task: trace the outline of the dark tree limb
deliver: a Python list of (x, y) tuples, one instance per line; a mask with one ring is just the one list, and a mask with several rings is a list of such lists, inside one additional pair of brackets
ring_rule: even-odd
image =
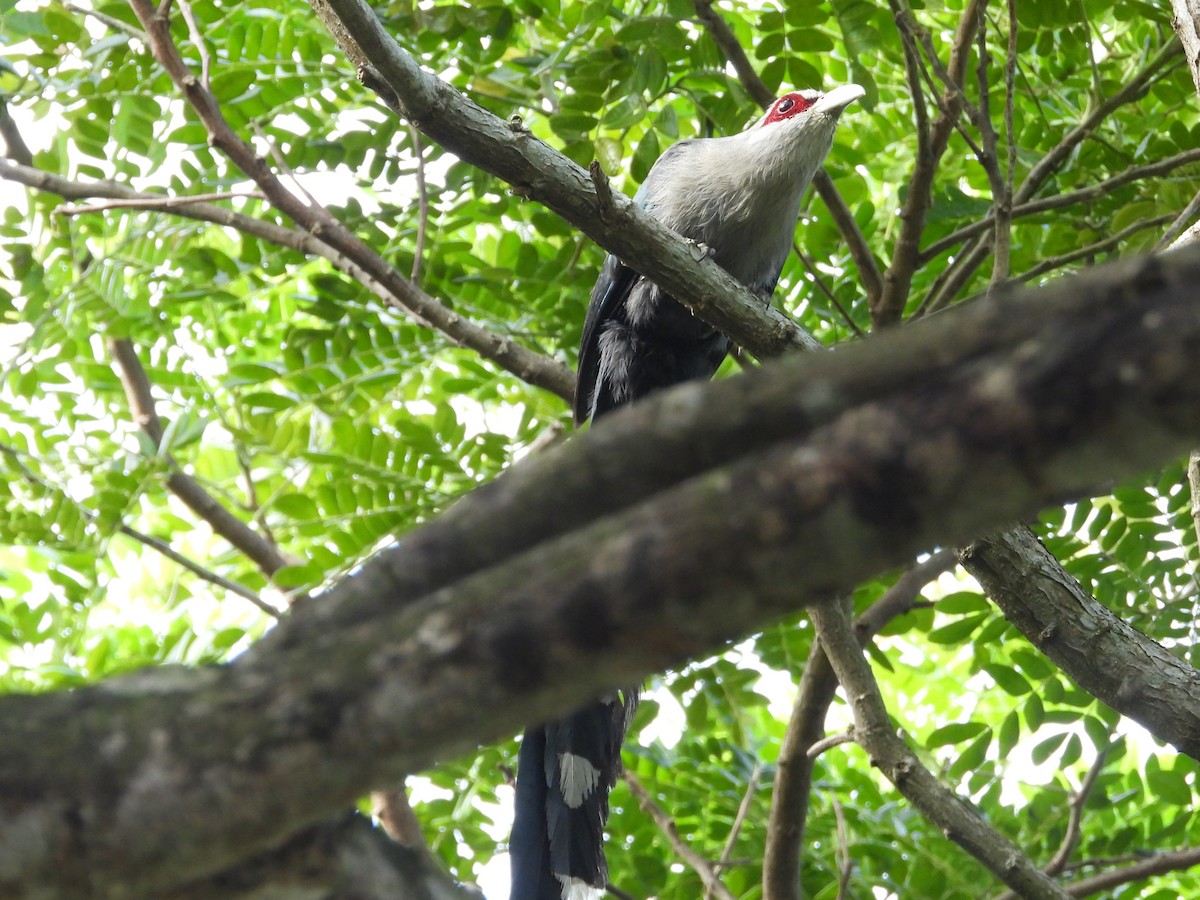
[(1194, 700), (1183, 702), (1187, 691), (1197, 691), (1197, 670), (1110, 612), (1070, 576), (1028, 528), (1021, 526), (969, 545), (960, 552), (960, 560), (1015, 627), (1079, 686), (1125, 716), (1147, 725), (1154, 735), (1194, 759), (1200, 759), (1200, 708)]
[[(0, 850), (6, 860), (0, 894), (15, 899), (86, 886), (97, 899), (158, 894), (229, 870), (343, 808), (362, 792), (576, 706), (583, 699), (707, 652), (806, 604), (817, 603), (934, 545), (945, 545), (1185, 453), (1200, 437), (1200, 313), (1192, 288), (1200, 278), (1200, 247), (1157, 258), (1109, 265), (1038, 291), (1014, 291), (831, 354), (812, 354), (715, 383), (687, 385), (623, 410), (572, 442), (526, 461), (364, 566), (225, 667), (201, 670), (154, 670), (60, 695), (0, 697)], [(1187, 706), (1198, 690), (1196, 671), (1176, 669), (1147, 696), (1132, 691), (1151, 730), (1162, 735), (1161, 705)], [(729, 424), (748, 414), (755, 426), (738, 437)]]

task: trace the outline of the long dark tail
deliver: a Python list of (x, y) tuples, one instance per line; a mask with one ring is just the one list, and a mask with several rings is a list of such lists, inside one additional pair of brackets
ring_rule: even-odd
[(637, 701), (635, 691), (602, 698), (570, 716), (547, 725), (528, 729), (524, 735), (518, 761), (514, 825), (510, 842), (512, 866), (511, 900), (584, 900), (603, 891), (609, 876), (603, 848), (603, 834), (609, 811), (608, 796), (620, 773), (620, 749)]

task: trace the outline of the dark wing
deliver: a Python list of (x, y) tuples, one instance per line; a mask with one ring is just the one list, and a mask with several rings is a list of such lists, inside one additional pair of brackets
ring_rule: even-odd
[(592, 294), (584, 325), (580, 348), (577, 379), (573, 404), (575, 425), (581, 424), (589, 417), (600, 368), (600, 354), (599, 339), (606, 322), (613, 318), (627, 298), (633, 286), (640, 276), (611, 254), (606, 257)]

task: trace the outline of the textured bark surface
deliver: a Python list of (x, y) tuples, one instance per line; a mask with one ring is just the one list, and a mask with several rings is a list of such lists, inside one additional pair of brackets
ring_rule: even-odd
[[(0, 896), (133, 897), (165, 892), (236, 867), (339, 810), (371, 788), (576, 705), (582, 698), (694, 657), (939, 544), (957, 543), (1039, 508), (1178, 456), (1200, 438), (1200, 250), (1192, 248), (1159, 260), (1119, 262), (1049, 288), (988, 300), (839, 352), (797, 359), (716, 384), (688, 386), (611, 417), (602, 427), (516, 469), (349, 577), (237, 660), (221, 669), (140, 673), (67, 694), (0, 698)], [(1194, 704), (1197, 691), (1194, 680), (1156, 683), (1165, 703)]]
[(962, 563), (1009, 619), (1032, 643), (1085, 690), (1119, 712), (1143, 724), (1159, 738), (1171, 743), (1180, 751), (1200, 761), (1200, 690), (1196, 669), (1115, 616), (1069, 576), (1028, 527), (1021, 527), (972, 543), (959, 554)]

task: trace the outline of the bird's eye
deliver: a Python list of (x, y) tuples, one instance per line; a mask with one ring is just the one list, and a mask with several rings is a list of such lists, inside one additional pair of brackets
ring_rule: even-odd
[(795, 102), (792, 97), (787, 97), (781, 100), (777, 108), (777, 112), (782, 113), (786, 113), (790, 111), (795, 104)]

